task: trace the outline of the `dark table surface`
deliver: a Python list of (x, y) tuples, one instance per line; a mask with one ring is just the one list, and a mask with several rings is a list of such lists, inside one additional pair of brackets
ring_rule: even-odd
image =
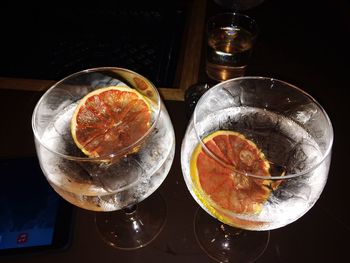
[[(334, 127), (335, 139), (333, 149), (332, 161), (327, 184), (319, 200), (309, 212), (297, 221), (285, 227), (271, 231), (270, 242), (266, 251), (257, 262), (337, 262), (344, 261), (348, 254), (348, 238), (350, 234), (350, 224), (348, 217), (350, 179), (348, 175), (348, 166), (350, 143), (348, 132), (348, 83), (347, 78), (350, 71), (349, 60), (349, 47), (350, 19), (347, 15), (350, 11), (350, 5), (345, 1), (307, 1), (290, 1), (266, 0), (262, 5), (245, 12), (256, 18), (261, 30), (261, 35), (255, 48), (252, 61), (247, 74), (273, 77), (289, 82), (305, 90), (317, 99), (329, 114)], [(193, 219), (198, 206), (192, 198), (185, 185), (180, 167), (180, 146), (187, 123), (185, 103), (177, 101), (165, 101), (166, 105), (174, 125), (177, 144), (175, 158), (170, 172), (158, 191), (166, 201), (167, 209), (167, 221), (165, 227), (156, 240), (144, 248), (133, 251), (123, 251), (115, 249), (105, 244), (99, 236), (94, 225), (94, 213), (77, 207), (71, 246), (64, 251), (24, 258), (0, 259), (0, 262), (180, 262), (213, 262), (203, 251), (196, 242), (193, 230)], [(0, 106), (3, 122), (0, 133), (1, 156), (14, 156), (35, 154), (30, 123), (31, 113), (40, 94), (33, 92), (0, 90), (2, 102)], [(208, 7), (211, 13), (222, 10), (209, 1)], [(206, 77), (202, 71), (201, 80), (205, 81)]]

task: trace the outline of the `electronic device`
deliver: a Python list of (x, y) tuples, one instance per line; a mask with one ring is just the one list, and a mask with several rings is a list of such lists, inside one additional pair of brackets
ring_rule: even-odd
[(0, 256), (22, 255), (27, 254), (40, 253), (67, 248), (70, 244), (73, 225), (74, 207), (58, 195), (49, 184), (41, 170), (37, 157), (22, 157), (22, 158), (0, 159)]

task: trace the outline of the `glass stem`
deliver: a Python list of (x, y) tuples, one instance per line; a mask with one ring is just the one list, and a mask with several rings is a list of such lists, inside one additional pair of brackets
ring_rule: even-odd
[(135, 213), (137, 209), (137, 204), (133, 204), (133, 205), (126, 206), (123, 210), (127, 216), (133, 216)]

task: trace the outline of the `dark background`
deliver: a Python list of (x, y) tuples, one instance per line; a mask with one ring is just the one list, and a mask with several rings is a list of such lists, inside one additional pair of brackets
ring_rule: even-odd
[(4, 4), (0, 10), (0, 22), (2, 33), (0, 71), (3, 76), (58, 80), (78, 71), (94, 67), (113, 66), (129, 68), (151, 79), (157, 86), (174, 87), (176, 70), (187, 13), (186, 5), (181, 1), (173, 1), (161, 3), (154, 0), (148, 1), (114, 1), (110, 3), (99, 3), (91, 4), (73, 1), (69, 4), (61, 3), (39, 4), (27, 3), (19, 5), (15, 2)]
[[(271, 231), (270, 243), (265, 253), (257, 262), (341, 262), (348, 257), (348, 237), (350, 233), (350, 223), (348, 217), (350, 179), (348, 169), (350, 143), (348, 129), (349, 82), (348, 78), (350, 70), (349, 62), (350, 8), (348, 1), (292, 1), (266, 0), (259, 6), (243, 12), (256, 19), (261, 31), (247, 74), (277, 78), (291, 83), (303, 89), (319, 101), (328, 113), (334, 127), (334, 139), (332, 161), (327, 184), (319, 200), (307, 214), (297, 221), (283, 228)], [(167, 178), (158, 191), (164, 198), (168, 209), (166, 225), (157, 239), (147, 247), (129, 252), (116, 250), (108, 246), (100, 239), (94, 226), (94, 216), (92, 212), (77, 209), (72, 244), (66, 251), (26, 258), (18, 258), (0, 262), (93, 262), (97, 261), (116, 262), (212, 262), (199, 247), (193, 234), (193, 218), (198, 206), (190, 195), (183, 181), (180, 163), (180, 146), (187, 122), (184, 102), (166, 101), (166, 105), (172, 119), (176, 133), (177, 147), (173, 166)], [(39, 94), (34, 92), (12, 91), (0, 90), (3, 101), (0, 106), (4, 122), (0, 131), (1, 154), (34, 154), (30, 124), (31, 113)], [(1, 59), (2, 71), (8, 74), (11, 67), (25, 75), (34, 68), (34, 75), (39, 72), (34, 64), (36, 60), (32, 57), (26, 63), (24, 68), (21, 60), (8, 60), (6, 66)], [(18, 53), (11, 53), (20, 47), (24, 50), (32, 44), (26, 42), (36, 40), (28, 37), (22, 41), (14, 44), (10, 41), (4, 41), (8, 50), (2, 49), (1, 56), (12, 54), (17, 57)], [(1, 21), (1, 25), (6, 27), (5, 32), (12, 36), (20, 32), (18, 27)], [(224, 10), (209, 0), (207, 10), (210, 15)], [(199, 77), (200, 81), (207, 81), (203, 66)], [(51, 48), (50, 44), (45, 43), (43, 49)], [(70, 59), (63, 62), (69, 63)], [(56, 70), (61, 70), (59, 65)]]

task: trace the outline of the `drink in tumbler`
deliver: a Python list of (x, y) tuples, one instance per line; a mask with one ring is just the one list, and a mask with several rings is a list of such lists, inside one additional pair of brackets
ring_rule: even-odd
[(247, 16), (234, 13), (226, 13), (210, 18), (207, 27), (207, 39), (206, 70), (209, 77), (214, 80), (221, 81), (236, 77), (243, 76), (251, 55), (252, 50), (257, 31), (255, 22)]

